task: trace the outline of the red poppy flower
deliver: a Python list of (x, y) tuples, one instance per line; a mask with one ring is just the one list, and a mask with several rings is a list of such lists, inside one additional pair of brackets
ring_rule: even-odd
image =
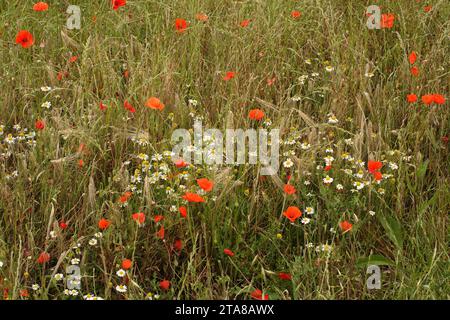
[(407, 96), (407, 100), (409, 103), (413, 103), (417, 102), (418, 98), (416, 94), (408, 94)]
[(419, 75), (419, 71), (418, 67), (415, 66), (411, 68), (410, 71), (413, 76), (417, 77)]
[(324, 167), (324, 171), (329, 171), (333, 168), (332, 167), (331, 165), (327, 165)]
[(370, 173), (374, 173), (374, 172), (379, 170), (381, 169), (383, 165), (382, 162), (378, 161), (369, 160), (368, 163), (368, 170)]
[(179, 159), (174, 162), (174, 163), (177, 168), (183, 168), (187, 166), (189, 164), (187, 163), (183, 160), (181, 159)]
[(295, 194), (296, 190), (294, 186), (289, 184), (285, 184), (284, 187), (284, 192), (289, 195)]
[(423, 95), (421, 99), (424, 104), (429, 105), (433, 103), (435, 99), (434, 95), (430, 94), (426, 94), (428, 95)]
[(37, 261), (39, 264), (43, 264), (49, 261), (50, 259), (50, 254), (49, 254), (46, 252), (42, 252), (39, 256), (37, 260)]
[(132, 261), (129, 259), (123, 259), (122, 261), (122, 265), (121, 263), (123, 269), (126, 270), (130, 269), (132, 265)]
[(378, 171), (374, 171), (376, 172), (373, 172), (373, 176), (376, 181), (378, 181), (382, 180), (382, 173)]
[(247, 19), (243, 20), (240, 24), (240, 26), (244, 28), (248, 26), (250, 24), (251, 20), (252, 19)]
[(159, 286), (162, 290), (167, 291), (170, 287), (170, 281), (168, 280), (162, 280), (161, 282), (160, 280)]
[(268, 294), (263, 295), (262, 291), (260, 289), (256, 289), (251, 293), (251, 297), (254, 299), (259, 300), (269, 300), (269, 298)]
[(84, 160), (83, 159), (79, 159), (78, 161), (78, 165), (80, 168), (84, 166)]
[(181, 206), (180, 208), (179, 206), (179, 210), (181, 217), (186, 218), (187, 216), (187, 208), (185, 206)]
[(234, 78), (236, 73), (232, 71), (228, 71), (227, 73), (226, 71), (226, 75), (223, 78), (223, 80), (228, 81)]
[(250, 109), (248, 116), (250, 119), (258, 121), (262, 119), (265, 115), (263, 111), (259, 109), (252, 109), (251, 111)]
[(174, 249), (179, 252), (183, 249), (183, 243), (181, 239), (175, 239), (173, 246)]
[(43, 2), (38, 2), (33, 5), (33, 10), (36, 11), (42, 12), (43, 11), (47, 11), (49, 6), (47, 3)]
[(197, 183), (200, 188), (207, 192), (211, 191), (213, 189), (214, 183), (206, 178), (200, 178), (202, 179), (197, 179)]
[(157, 231), (157, 237), (161, 239), (164, 239), (165, 234), (165, 230), (163, 226), (162, 225), (159, 231)]
[(156, 215), (154, 218), (154, 222), (157, 223), (163, 220), (164, 216), (160, 215)]
[(140, 212), (132, 214), (132, 219), (138, 223), (138, 224), (142, 224), (144, 223), (146, 218), (144, 213)]
[(98, 227), (102, 230), (106, 230), (110, 225), (111, 223), (110, 221), (104, 218), (100, 219), (98, 223)]
[(69, 62), (72, 63), (76, 62), (78, 60), (78, 56), (73, 56), (69, 58)]
[(128, 191), (126, 192), (122, 195), (120, 196), (119, 201), (121, 203), (126, 203), (132, 195), (132, 192)]
[(126, 5), (126, 0), (112, 0), (113, 10), (118, 10), (118, 8), (119, 8)]
[(34, 40), (32, 35), (29, 31), (25, 30), (20, 30), (16, 36), (16, 44), (20, 44), (23, 48), (27, 48), (31, 47), (34, 43)]
[(124, 108), (132, 113), (134, 113), (136, 111), (134, 107), (126, 100), (124, 102)]
[(151, 97), (146, 101), (145, 106), (152, 109), (159, 110), (161, 111), (162, 110), (166, 107), (165, 106), (159, 99), (155, 97)]
[(428, 13), (429, 12), (432, 10), (432, 6), (425, 6), (424, 9), (424, 11)]
[(351, 223), (346, 220), (341, 222), (340, 223), (339, 225), (341, 229), (342, 230), (344, 234), (345, 233), (351, 230), (353, 226)]
[(409, 56), (409, 60), (410, 64), (414, 64), (416, 62), (417, 56), (416, 52), (412, 51)]
[(297, 19), (301, 16), (301, 12), (297, 10), (295, 10), (291, 12), (291, 17), (295, 19)]
[(434, 94), (433, 97), (433, 101), (437, 104), (444, 104), (445, 102), (446, 101), (444, 96), (440, 94)]
[(299, 208), (294, 206), (289, 206), (285, 212), (283, 212), (283, 215), (287, 218), (293, 223), (299, 218), (302, 216), (302, 213)]
[(381, 21), (381, 27), (384, 28), (392, 28), (394, 24), (395, 19), (395, 15), (390, 13), (386, 14), (382, 14)]
[(20, 292), (20, 296), (25, 298), (28, 297), (29, 297), (29, 293), (27, 289), (21, 289)]
[(232, 257), (236, 254), (231, 250), (229, 249), (225, 249), (223, 250), (224, 254), (225, 254), (231, 257)]
[(192, 202), (196, 203), (205, 202), (205, 199), (199, 195), (195, 193), (192, 193), (186, 192), (185, 195), (182, 196), (183, 199), (189, 201), (187, 202)]
[(59, 224), (59, 227), (63, 230), (64, 230), (69, 226), (63, 221), (62, 220)]
[(35, 123), (35, 128), (38, 130), (43, 130), (45, 128), (45, 124), (43, 120), (37, 120)]
[(292, 278), (292, 276), (288, 273), (280, 272), (278, 275), (278, 277), (282, 280), (291, 280)]
[(107, 106), (105, 105), (101, 102), (100, 101), (99, 108), (102, 112), (103, 111), (107, 109)]
[(175, 30), (176, 28), (177, 32), (182, 33), (187, 29), (188, 25), (187, 21), (183, 19), (179, 18), (178, 17), (175, 21)]

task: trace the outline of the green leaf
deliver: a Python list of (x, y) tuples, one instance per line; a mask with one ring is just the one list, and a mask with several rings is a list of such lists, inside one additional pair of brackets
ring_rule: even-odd
[(417, 172), (416, 174), (419, 181), (423, 180), (424, 177), (426, 173), (428, 167), (429, 161), (429, 160), (424, 161), (426, 162), (421, 163), (417, 170)]
[(361, 257), (357, 259), (356, 266), (359, 267), (365, 267), (371, 265), (394, 265), (394, 262), (387, 258), (381, 255), (372, 255), (368, 257)]
[(387, 233), (387, 234), (390, 239), (396, 246), (398, 250), (401, 250), (403, 245), (403, 232), (402, 227), (400, 223), (395, 217), (387, 216), (388, 217), (379, 216), (380, 221), (384, 228)]

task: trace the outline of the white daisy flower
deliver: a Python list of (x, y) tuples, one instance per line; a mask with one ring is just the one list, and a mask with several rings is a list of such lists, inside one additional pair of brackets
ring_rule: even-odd
[(291, 159), (287, 159), (287, 160), (283, 162), (283, 166), (286, 168), (289, 168), (293, 166), (294, 164)]
[(331, 124), (337, 124), (339, 121), (336, 117), (335, 115), (331, 115), (328, 119), (328, 123)]
[(311, 145), (309, 143), (305, 142), (304, 141), (301, 145), (301, 149), (306, 150), (310, 149), (311, 147)]
[(127, 286), (125, 285), (117, 285), (115, 289), (116, 289), (117, 292), (123, 293), (127, 292)]
[(389, 162), (389, 165), (390, 169), (395, 170), (399, 169), (398, 168), (398, 165), (397, 164), (393, 162)]
[(56, 275), (55, 273), (54, 279), (57, 281), (61, 281), (64, 277), (65, 276), (61, 273), (57, 273)]
[(50, 109), (52, 105), (50, 101), (47, 101), (41, 104), (42, 109), (43, 108)]
[(363, 178), (363, 171), (361, 170), (359, 170), (358, 173), (355, 174), (355, 178), (356, 177), (360, 179)]
[(363, 182), (355, 181), (353, 184), (354, 188), (355, 186), (357, 190), (360, 190), (364, 188), (365, 184)]
[(306, 224), (310, 223), (310, 219), (305, 217), (301, 219), (301, 223), (306, 225)]
[(119, 269), (116, 273), (117, 276), (121, 277), (121, 278), (125, 276), (126, 274), (125, 270), (121, 269)]
[(76, 296), (78, 296), (79, 292), (76, 290), (74, 289), (69, 291), (69, 295)]
[(352, 139), (348, 138), (350, 139), (346, 139), (344, 140), (345, 144), (349, 145), (353, 145), (353, 143)]
[(326, 184), (330, 184), (335, 180), (327, 175), (324, 179), (323, 177), (323, 182)]

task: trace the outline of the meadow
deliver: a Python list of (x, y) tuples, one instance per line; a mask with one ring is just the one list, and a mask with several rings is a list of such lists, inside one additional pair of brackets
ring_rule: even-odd
[[(449, 152), (450, 116), (448, 98), (450, 79), (449, 66), (450, 2), (442, 0), (425, 1), (417, 0), (151, 0), (45, 1), (12, 0), (0, 2), (0, 299), (450, 299), (449, 232), (450, 193)], [(261, 175), (261, 164), (231, 165), (209, 165), (173, 160), (171, 135), (177, 128), (192, 130), (194, 121), (201, 120), (205, 128), (280, 129), (279, 169), (275, 175)], [(382, 14), (381, 29), (367, 28), (368, 6), (379, 5)], [(67, 20), (77, 21), (76, 12), (65, 12), (71, 4), (80, 8), (80, 28), (67, 29)], [(379, 271), (379, 288), (368, 287), (369, 269)]]

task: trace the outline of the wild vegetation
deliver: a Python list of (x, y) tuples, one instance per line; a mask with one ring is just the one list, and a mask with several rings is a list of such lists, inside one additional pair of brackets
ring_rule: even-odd
[[(449, 32), (450, 2), (442, 1), (264, 0), (155, 0), (49, 1), (37, 4), (33, 1), (0, 1), (0, 252), (0, 287), (3, 299), (441, 299), (449, 299), (449, 127)], [(173, 160), (171, 136), (175, 129), (192, 129), (195, 120), (201, 120), (205, 128), (280, 129), (280, 160), (277, 175), (261, 176), (261, 165), (211, 165)], [(381, 6), (381, 29), (368, 29), (366, 9), (371, 4)], [(73, 13), (65, 13), (70, 4), (81, 7), (81, 29), (68, 29), (66, 23)], [(380, 266), (381, 288), (371, 289), (367, 287), (367, 266)]]

